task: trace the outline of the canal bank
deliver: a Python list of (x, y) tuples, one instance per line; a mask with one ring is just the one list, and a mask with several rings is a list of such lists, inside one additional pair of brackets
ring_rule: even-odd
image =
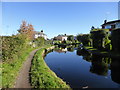
[(31, 72), (30, 75), (30, 81), (33, 88), (70, 88), (70, 86), (65, 83), (67, 82), (65, 82), (61, 79), (58, 77), (57, 76), (47, 65), (44, 61), (43, 57), (46, 50), (48, 51), (54, 48), (54, 45), (53, 47), (45, 48), (42, 49), (37, 51), (35, 55), (34, 56), (33, 61), (32, 59), (32, 64), (30, 72)]

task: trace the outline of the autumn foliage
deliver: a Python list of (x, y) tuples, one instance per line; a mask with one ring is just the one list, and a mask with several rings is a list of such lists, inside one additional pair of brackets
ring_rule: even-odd
[(27, 22), (26, 21), (22, 21), (22, 23), (19, 30), (17, 31), (21, 34), (25, 34), (28, 38), (32, 40), (34, 37), (35, 32), (32, 24), (27, 24)]

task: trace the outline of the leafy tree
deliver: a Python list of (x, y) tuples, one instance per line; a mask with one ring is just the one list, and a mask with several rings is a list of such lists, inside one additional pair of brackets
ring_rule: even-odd
[(45, 42), (44, 38), (43, 37), (39, 37), (34, 40), (35, 45), (39, 46), (43, 46)]
[(28, 27), (26, 21), (22, 21), (22, 25), (21, 23), (20, 28), (18, 31), (20, 34), (26, 34), (27, 32)]
[(99, 29), (97, 30), (93, 30), (89, 33), (91, 33), (91, 36), (90, 36), (92, 40), (92, 44), (94, 48), (103, 49), (104, 48), (109, 49), (110, 48), (110, 44), (109, 35), (110, 35), (108, 31), (109, 30)]
[(27, 25), (26, 21), (22, 21), (22, 23), (19, 30), (17, 31), (21, 34), (25, 34), (31, 41), (33, 39), (35, 32), (32, 24), (29, 24)]
[(90, 34), (79, 34), (78, 36), (77, 34), (77, 39), (78, 41), (83, 43), (83, 45), (88, 46), (89, 46), (90, 41), (91, 43)]
[(28, 29), (27, 34), (30, 39), (33, 39), (34, 37), (35, 32), (32, 24), (28, 24)]
[(74, 36), (73, 35), (69, 35), (67, 39), (70, 41), (73, 41), (74, 40)]

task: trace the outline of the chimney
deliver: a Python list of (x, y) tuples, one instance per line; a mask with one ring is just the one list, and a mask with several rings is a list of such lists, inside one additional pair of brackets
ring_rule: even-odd
[(107, 22), (107, 20), (104, 20), (104, 24), (108, 23)]

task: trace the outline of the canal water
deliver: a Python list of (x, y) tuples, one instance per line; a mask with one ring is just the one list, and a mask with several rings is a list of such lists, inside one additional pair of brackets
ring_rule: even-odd
[(46, 55), (44, 59), (45, 59), (46, 64), (48, 65), (50, 69), (56, 73), (56, 75), (62, 79), (73, 88), (81, 88), (85, 87), (90, 88), (120, 88), (120, 71), (119, 73), (120, 65), (120, 58), (113, 58), (105, 57), (97, 55), (95, 55), (80, 48), (69, 47), (67, 48), (56, 48), (51, 52), (50, 52)]

